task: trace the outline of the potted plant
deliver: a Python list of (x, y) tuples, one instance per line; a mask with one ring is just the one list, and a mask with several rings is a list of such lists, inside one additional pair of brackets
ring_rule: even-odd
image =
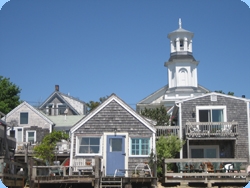
[(136, 170), (132, 172), (132, 177), (139, 177), (139, 172), (140, 171)]

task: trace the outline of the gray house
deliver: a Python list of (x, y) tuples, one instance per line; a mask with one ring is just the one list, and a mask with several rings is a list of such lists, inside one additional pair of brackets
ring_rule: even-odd
[[(153, 125), (134, 111), (134, 110), (113, 93), (111, 96), (89, 114), (81, 120), (70, 130), (71, 136), (70, 166), (79, 166), (94, 165), (94, 158), (96, 155), (102, 157), (102, 166), (103, 174), (107, 176), (113, 176), (116, 169), (134, 169), (138, 164), (148, 162), (150, 153), (155, 151), (155, 135), (156, 131)], [(131, 171), (124, 171), (122, 175), (128, 176)], [(75, 168), (71, 173), (80, 169)]]
[(4, 118), (8, 124), (7, 134), (12, 136), (17, 139), (16, 140), (15, 153), (15, 157), (21, 156), (20, 157), (20, 159), (22, 159), (24, 155), (27, 146), (30, 154), (33, 150), (33, 145), (34, 147), (37, 143), (41, 142), (44, 136), (52, 131), (54, 123), (50, 120), (42, 113), (36, 109), (26, 102), (23, 102), (7, 114)]
[(180, 137), (186, 140), (186, 144), (181, 153), (181, 157), (186, 158), (245, 158), (249, 159), (249, 142), (250, 129), (249, 110), (249, 99), (242, 98), (213, 92), (210, 93), (176, 102), (175, 108), (173, 111), (173, 116), (176, 116), (178, 120), (177, 124), (180, 126)]

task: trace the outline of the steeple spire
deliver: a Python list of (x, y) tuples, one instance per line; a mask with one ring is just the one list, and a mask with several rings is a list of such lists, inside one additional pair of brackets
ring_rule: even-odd
[(183, 28), (182, 27), (181, 17), (180, 19), (179, 17), (179, 29)]

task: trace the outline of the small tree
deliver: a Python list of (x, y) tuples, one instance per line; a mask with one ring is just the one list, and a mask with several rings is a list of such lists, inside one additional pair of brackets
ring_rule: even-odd
[(11, 82), (9, 78), (5, 78), (2, 76), (0, 76), (0, 111), (5, 114), (9, 113), (9, 112), (21, 103), (19, 93), (20, 95), (21, 90), (20, 88)]
[(99, 98), (99, 101), (88, 101), (90, 102), (86, 103), (87, 107), (87, 111), (88, 113), (95, 109), (97, 107), (102, 103), (109, 97), (107, 96), (105, 97), (103, 97)]
[(44, 137), (41, 143), (42, 144), (40, 144), (34, 148), (35, 153), (35, 157), (42, 159), (44, 161), (50, 162), (49, 163), (50, 165), (53, 160), (54, 160), (55, 156), (55, 151), (56, 143), (64, 139), (64, 140), (68, 140), (69, 137), (68, 134), (65, 133), (60, 131), (54, 131)]
[(161, 107), (157, 108), (145, 108), (145, 109), (141, 111), (141, 115), (142, 115), (156, 121), (157, 122), (156, 126), (162, 126), (167, 125), (169, 124), (169, 120), (170, 116), (167, 113), (167, 112), (166, 108), (162, 105)]
[[(181, 140), (176, 136), (172, 135), (171, 135), (167, 137), (162, 136), (158, 139), (156, 143), (157, 159), (157, 172), (158, 176), (162, 176), (163, 170), (163, 163), (165, 158), (174, 158), (181, 149), (182, 147), (185, 143), (185, 141)], [(169, 165), (167, 166), (171, 168), (171, 165)]]

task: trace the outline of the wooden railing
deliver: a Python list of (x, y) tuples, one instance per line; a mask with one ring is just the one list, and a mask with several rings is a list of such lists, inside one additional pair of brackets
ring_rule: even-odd
[(156, 134), (157, 137), (164, 136), (173, 135), (178, 136), (179, 134), (179, 126), (156, 126), (157, 133)]
[(217, 137), (215, 136), (222, 137), (236, 137), (238, 134), (238, 123), (236, 122), (187, 122), (185, 128), (186, 132), (186, 136), (189, 137), (197, 138), (202, 137)]
[[(20, 154), (25, 154), (26, 150), (30, 154), (34, 153), (34, 148), (39, 144), (37, 143), (32, 144), (25, 142), (17, 142), (16, 150), (15, 153)], [(68, 142), (58, 142), (57, 145), (57, 149), (56, 147), (55, 151), (57, 154), (64, 153), (69, 153), (70, 151), (70, 143)]]
[[(209, 183), (209, 181), (215, 183), (226, 182), (230, 183), (231, 182), (248, 182), (249, 180), (248, 174), (246, 170), (247, 159), (227, 158), (188, 158), (184, 159), (164, 159), (164, 177), (165, 183), (182, 182), (204, 182)], [(228, 170), (226, 170), (225, 164), (239, 164), (238, 168), (233, 167)], [(175, 171), (173, 170), (168, 170), (167, 166), (172, 163), (172, 164), (176, 165)], [(195, 169), (191, 169), (196, 165), (194, 164), (203, 165), (202, 169), (200, 166), (200, 170), (196, 171)], [(180, 164), (184, 164), (181, 169), (177, 167), (181, 165)], [(207, 165), (212, 164), (212, 169)], [(218, 163), (223, 166), (218, 167)], [(217, 167), (213, 167), (216, 165)]]
[[(28, 172), (27, 165), (25, 164), (18, 163), (11, 160), (0, 157), (0, 178), (3, 184), (5, 184), (5, 186), (12, 187), (12, 186), (23, 187), (26, 179), (27, 179)], [(17, 173), (21, 168), (23, 169), (22, 173)]]

